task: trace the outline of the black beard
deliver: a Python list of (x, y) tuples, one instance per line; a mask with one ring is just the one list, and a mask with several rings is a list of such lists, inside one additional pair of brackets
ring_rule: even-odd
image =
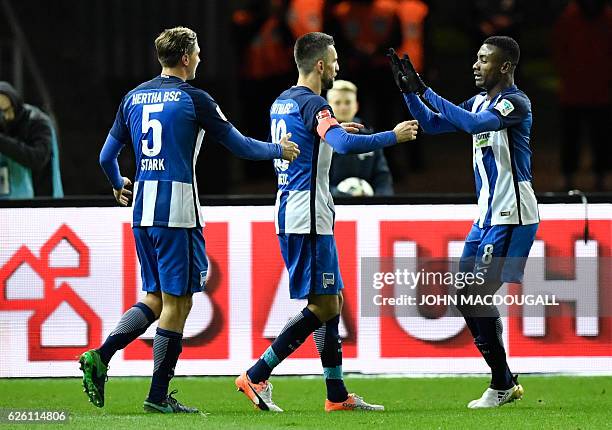
[(334, 79), (335, 78), (328, 78), (322, 80), (322, 89), (324, 90), (328, 90), (332, 88), (333, 87)]

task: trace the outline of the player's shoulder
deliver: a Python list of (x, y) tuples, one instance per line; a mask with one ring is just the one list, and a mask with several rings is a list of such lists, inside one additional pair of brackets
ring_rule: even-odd
[(127, 99), (132, 95), (139, 92), (159, 89), (161, 84), (160, 83), (161, 76), (157, 76), (147, 81), (143, 82), (128, 92), (124, 98)]
[(491, 108), (495, 111), (502, 117), (510, 117), (508, 116), (527, 118), (531, 116), (531, 102), (524, 92), (520, 90), (514, 85), (502, 91), (497, 100)]
[(514, 85), (503, 91), (500, 97), (500, 102), (506, 100), (510, 102), (516, 108), (520, 108), (524, 110), (531, 111), (531, 102), (527, 95), (524, 92)]
[(202, 89), (196, 87), (192, 85), (187, 82), (181, 82), (177, 87), (178, 89), (183, 91), (192, 99), (194, 103), (207, 104), (217, 104), (213, 97), (209, 93)]
[(122, 104), (129, 103), (131, 99), (135, 94), (143, 92), (155, 90), (159, 89), (160, 85), (158, 81), (160, 77), (158, 76), (154, 78), (147, 81), (143, 82), (126, 93), (122, 100)]
[(285, 99), (291, 99), (295, 101), (300, 107), (302, 109), (306, 108), (315, 109), (318, 107), (324, 106), (328, 104), (325, 98), (315, 93), (310, 89), (306, 87), (302, 86), (294, 86), (284, 91), (279, 97)]

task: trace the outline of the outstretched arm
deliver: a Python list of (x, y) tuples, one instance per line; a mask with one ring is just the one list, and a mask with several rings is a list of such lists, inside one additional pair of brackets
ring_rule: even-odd
[(397, 143), (413, 140), (416, 138), (418, 127), (417, 121), (406, 121), (396, 125), (393, 131), (387, 131), (369, 135), (355, 134), (349, 134), (338, 122), (329, 109), (323, 108), (316, 115), (316, 131), (319, 136), (332, 146), (335, 151), (341, 154), (354, 154), (370, 152), (382, 148), (393, 145)]
[(354, 154), (370, 152), (377, 149), (393, 145), (397, 142), (394, 131), (387, 131), (370, 135), (350, 134), (345, 131), (342, 127), (332, 127), (324, 135), (324, 139), (332, 146), (335, 151), (341, 154)]
[(242, 135), (239, 130), (232, 126), (223, 137), (218, 137), (218, 140), (233, 153), (239, 157), (251, 160), (268, 160), (278, 158), (282, 158), (282, 149), (280, 144), (275, 144), (261, 141)]
[(460, 130), (440, 114), (433, 111), (414, 93), (403, 93), (404, 99), (409, 110), (413, 117), (419, 121), (419, 124), (425, 133), (432, 134), (437, 134), (460, 131)]
[(196, 118), (201, 127), (232, 152), (239, 157), (252, 160), (270, 160), (278, 158), (283, 158), (292, 162), (299, 153), (297, 145), (286, 138), (281, 139), (280, 144), (261, 141), (245, 136), (229, 122), (215, 101), (208, 93), (194, 88), (190, 88), (186, 90), (190, 95), (194, 103), (196, 114)]
[(431, 88), (427, 88), (422, 96), (451, 124), (457, 128), (471, 134), (500, 129), (502, 125), (499, 117), (489, 110), (484, 110), (477, 113), (473, 113), (451, 103), (434, 92)]
[[(500, 129), (502, 124), (498, 117), (491, 112), (486, 110), (478, 113), (473, 113), (444, 99), (427, 87), (414, 68), (407, 54), (400, 60), (394, 50), (390, 49), (388, 54), (392, 73), (397, 86), (404, 95), (407, 104), (411, 112), (419, 121), (426, 132), (436, 132), (463, 130), (471, 134)], [(434, 113), (425, 106), (418, 97), (418, 94), (422, 95), (440, 114)], [(470, 106), (469, 102), (464, 102), (463, 106)]]
[(339, 154), (353, 154), (364, 153), (395, 144), (397, 140), (394, 132), (385, 132), (368, 135), (354, 134), (350, 134), (341, 126), (333, 115), (330, 108), (328, 109), (325, 107), (316, 113), (316, 133), (323, 139)]

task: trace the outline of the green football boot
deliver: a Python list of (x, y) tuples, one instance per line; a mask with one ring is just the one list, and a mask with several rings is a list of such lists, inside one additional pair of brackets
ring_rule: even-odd
[(87, 395), (91, 403), (100, 408), (104, 406), (104, 389), (105, 383), (108, 379), (107, 375), (108, 367), (102, 361), (99, 352), (93, 349), (83, 353), (79, 358), (80, 368), (83, 373), (83, 390)]

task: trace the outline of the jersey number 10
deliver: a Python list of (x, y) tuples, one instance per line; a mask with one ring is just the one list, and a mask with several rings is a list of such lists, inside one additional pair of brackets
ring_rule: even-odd
[[(282, 136), (287, 133), (287, 128), (284, 119), (279, 119), (273, 118), (271, 122), (271, 137), (272, 143), (280, 144)], [(280, 171), (285, 171), (289, 167), (289, 163), (287, 160), (279, 159), (275, 159), (274, 164), (275, 168)]]

